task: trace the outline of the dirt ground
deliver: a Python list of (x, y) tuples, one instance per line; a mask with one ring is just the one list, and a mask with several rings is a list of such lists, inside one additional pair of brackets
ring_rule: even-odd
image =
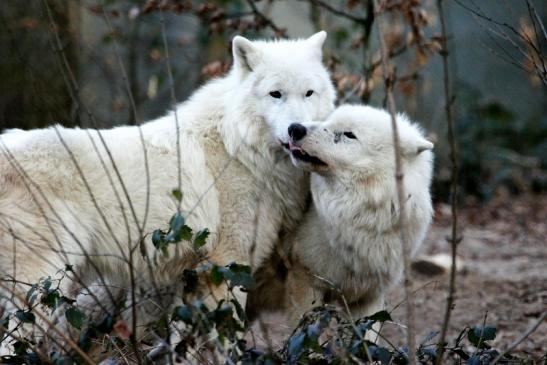
[[(448, 340), (452, 342), (465, 326), (481, 325), (486, 314), (486, 324), (497, 326), (497, 338), (492, 344), (502, 351), (536, 321), (542, 311), (547, 310), (547, 196), (527, 196), (515, 198), (507, 195), (501, 195), (487, 204), (480, 205), (473, 202), (466, 202), (460, 217), (463, 239), (458, 248), (458, 255), (463, 264), (457, 276), (457, 295), (449, 329)], [(418, 342), (432, 331), (440, 329), (443, 315), (449, 275), (426, 275), (414, 273), (414, 288), (420, 288), (416, 293), (415, 302), (417, 334)], [(450, 206), (437, 204), (434, 223), (420, 253), (425, 254), (449, 253), (449, 244), (445, 239), (450, 233)], [(518, 347), (515, 353), (536, 359), (547, 354), (547, 320), (535, 332)], [(278, 345), (285, 336), (288, 327), (279, 314), (264, 317), (272, 342)], [(404, 344), (404, 333), (402, 328), (394, 324), (387, 324), (382, 333), (394, 343), (400, 345)], [(390, 294), (388, 309), (392, 308), (404, 298), (402, 284)], [(392, 314), (394, 321), (405, 324), (404, 306), (400, 306)], [(260, 338), (262, 332), (257, 328)]]

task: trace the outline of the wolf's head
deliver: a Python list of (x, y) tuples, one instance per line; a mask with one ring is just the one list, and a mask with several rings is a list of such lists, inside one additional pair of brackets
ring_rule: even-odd
[[(247, 140), (260, 137), (268, 145), (277, 148), (288, 147), (288, 138), (287, 129), (290, 124), (306, 122), (312, 120), (324, 120), (333, 109), (335, 94), (328, 72), (322, 63), (322, 46), (326, 38), (326, 32), (322, 31), (304, 40), (251, 41), (238, 35), (233, 39), (232, 46), (234, 61), (232, 72), (238, 80), (238, 90), (233, 94), (245, 98), (236, 103), (245, 108), (242, 112), (253, 117), (252, 125), (239, 125), (240, 135)], [(253, 133), (256, 137), (246, 136)]]
[[(326, 122), (321, 123), (311, 122), (290, 126), (288, 131), (291, 136), (290, 145), (293, 164), (324, 175), (331, 175), (337, 178), (345, 178), (352, 182), (360, 180), (368, 182), (371, 178), (389, 182), (394, 181), (395, 168), (394, 151), (390, 114), (383, 110), (366, 106), (350, 105), (345, 105), (338, 108), (331, 114)], [(397, 118), (403, 162), (407, 168), (405, 172), (421, 174), (427, 177), (431, 174), (431, 164), (433, 144), (425, 139), (418, 127), (410, 122), (405, 115), (399, 114)]]

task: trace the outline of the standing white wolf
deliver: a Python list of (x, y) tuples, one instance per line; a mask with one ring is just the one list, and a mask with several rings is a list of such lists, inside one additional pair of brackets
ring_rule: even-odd
[[(139, 253), (139, 228), (145, 233), (164, 227), (178, 206), (171, 194), (178, 180), (175, 116), (171, 114), (141, 126), (142, 140), (137, 127), (121, 127), (102, 131), (58, 128), (28, 131), (12, 130), (0, 137), (0, 276), (13, 277), (23, 282), (34, 283), (41, 277), (53, 275), (68, 264), (84, 268), (84, 283), (95, 281), (99, 270), (113, 286), (129, 289), (130, 276), (128, 256), (132, 249), (137, 283), (144, 286), (150, 281), (148, 266)], [(322, 47), (327, 33), (320, 32), (305, 40), (251, 41), (239, 36), (232, 40), (234, 64), (227, 76), (209, 82), (176, 109), (180, 126), (182, 211), (188, 225), (197, 229), (208, 228), (211, 232), (204, 250), (211, 261), (219, 265), (235, 262), (257, 266), (269, 255), (281, 232), (291, 232), (300, 220), (308, 191), (308, 176), (292, 164), (289, 157), (287, 128), (291, 123), (325, 119), (332, 110), (335, 94), (329, 75), (322, 63)], [(160, 285), (180, 280), (182, 271), (189, 266), (190, 249), (179, 244), (176, 252), (173, 244), (169, 256), (152, 273)], [(148, 235), (145, 245), (149, 253), (153, 248)], [(147, 155), (148, 173), (145, 168), (144, 149)]]
[[(292, 266), (289, 270), (286, 285), (285, 306), (289, 313), (290, 323), (297, 324), (300, 316), (315, 305), (326, 302), (342, 304), (340, 293), (344, 296), (355, 319), (383, 309), (386, 291), (401, 278), (403, 267), (402, 245), (400, 239), (399, 213), (395, 176), (394, 151), (389, 113), (385, 111), (365, 106), (344, 105), (335, 110), (324, 124), (310, 123), (296, 124), (289, 127), (291, 156), (295, 164), (311, 172), (311, 188), (313, 204), (292, 241)], [(414, 252), (421, 245), (432, 217), (432, 207), (429, 189), (432, 171), (432, 143), (426, 140), (419, 129), (403, 115), (398, 115), (398, 121), (405, 175), (404, 182), (407, 199), (408, 238)]]

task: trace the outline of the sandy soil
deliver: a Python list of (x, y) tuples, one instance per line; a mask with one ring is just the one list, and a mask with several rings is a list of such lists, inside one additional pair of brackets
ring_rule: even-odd
[[(486, 324), (498, 327), (497, 337), (493, 344), (496, 348), (503, 350), (531, 325), (547, 307), (547, 196), (530, 196), (515, 198), (503, 195), (483, 206), (468, 201), (460, 217), (463, 235), (458, 251), (463, 264), (457, 278), (457, 296), (449, 329), (448, 339), (452, 342), (464, 327), (482, 324), (486, 314)], [(415, 273), (414, 288), (420, 288), (416, 294), (417, 339), (419, 340), (432, 331), (440, 329), (444, 312), (448, 275), (425, 275)], [(427, 254), (449, 253), (449, 245), (445, 239), (450, 233), (450, 206), (439, 204), (436, 208), (435, 221), (420, 253)], [(517, 353), (537, 359), (547, 353), (547, 320), (526, 340), (517, 349)], [(279, 344), (287, 331), (287, 325), (278, 314), (264, 317), (273, 342)], [(393, 324), (387, 324), (382, 332), (394, 343), (400, 345), (404, 343), (403, 329)], [(388, 309), (400, 302), (404, 296), (402, 285), (390, 294)], [(404, 306), (400, 306), (391, 314), (395, 322), (405, 323)]]

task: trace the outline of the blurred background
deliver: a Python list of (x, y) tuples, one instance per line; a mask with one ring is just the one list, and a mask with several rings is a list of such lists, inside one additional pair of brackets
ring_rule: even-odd
[[(11, 128), (40, 128), (56, 123), (71, 127), (107, 128), (122, 124), (139, 124), (164, 114), (173, 106), (167, 66), (172, 67), (175, 99), (181, 103), (203, 83), (226, 72), (231, 64), (230, 41), (236, 33), (250, 38), (279, 37), (307, 37), (320, 29), (329, 32), (323, 55), (339, 94), (339, 102), (360, 102), (382, 107), (386, 103), (373, 0), (221, 0), (217, 1), (177, 0), (4, 0), (0, 1), (0, 130)], [(488, 320), (499, 327), (498, 344), (506, 344), (518, 337), (545, 310), (547, 299), (546, 241), (547, 229), (547, 68), (546, 0), (443, 0), (449, 53), (448, 57), (458, 151), (462, 241), (457, 254), (462, 261), (456, 290), (457, 299), (449, 332), (455, 336), (463, 327)], [(426, 254), (448, 253), (451, 219), (449, 203), (451, 170), (445, 108), (440, 22), (437, 1), (428, 0), (382, 1), (386, 40), (395, 76), (390, 81), (394, 87), (397, 109), (408, 114), (425, 128), (430, 139), (436, 143), (433, 194), (436, 205), (435, 220), (422, 251)], [(416, 276), (418, 336), (425, 336), (441, 324), (447, 280), (428, 273)], [(547, 352), (547, 332), (543, 327), (516, 350), (538, 358)], [(390, 303), (400, 303), (403, 293), (399, 287), (390, 296)], [(392, 327), (387, 334), (402, 335), (400, 327)], [(403, 319), (402, 313), (394, 311), (394, 318)], [(130, 94), (136, 106), (134, 114)]]
[[(164, 25), (177, 102), (182, 102), (203, 82), (226, 71), (231, 62), (230, 41), (236, 33), (251, 37), (306, 37), (323, 28), (330, 33), (325, 48), (325, 60), (332, 72), (341, 102), (362, 102), (383, 106), (384, 90), (371, 1), (269, 0), (256, 1), (234, 0), (211, 1), (167, 0), (37, 0), (27, 1), (3, 0), (0, 4), (0, 80), (0, 128), (39, 128), (55, 123), (72, 126), (108, 128), (115, 125), (141, 123), (166, 113), (171, 104), (166, 55), (162, 30)], [(491, 198), (500, 187), (512, 194), (532, 191), (543, 192), (547, 187), (547, 101), (544, 53), (547, 41), (540, 23), (547, 13), (547, 5), (543, 0), (532, 3), (521, 0), (486, 0), (478, 1), (445, 1), (450, 54), (449, 59), (455, 97), (454, 105), (460, 152), (461, 184), (466, 195), (482, 200)], [(388, 1), (386, 6), (390, 19), (386, 38), (396, 70), (395, 89), (398, 108), (422, 124), (436, 144), (435, 200), (447, 201), (450, 172), (448, 168), (441, 57), (439, 21), (434, 1), (426, 0)], [(138, 116), (133, 115), (128, 90), (134, 98)], [(127, 74), (121, 73), (120, 59)]]

